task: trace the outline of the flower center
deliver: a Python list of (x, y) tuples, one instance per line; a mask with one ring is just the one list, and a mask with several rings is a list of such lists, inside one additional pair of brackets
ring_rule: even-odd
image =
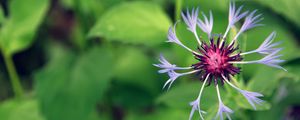
[(214, 39), (211, 39), (210, 44), (205, 44), (207, 43), (202, 44), (201, 48), (198, 48), (199, 52), (203, 55), (196, 55), (195, 53), (195, 58), (200, 61), (199, 62), (195, 64), (193, 64), (193, 68), (196, 69), (200, 69), (204, 70), (200, 72), (201, 78), (199, 79), (202, 79), (209, 74), (210, 74), (210, 79), (207, 84), (210, 84), (213, 78), (215, 84), (217, 84), (219, 79), (223, 85), (224, 81), (224, 80), (222, 76), (229, 78), (230, 75), (234, 76), (240, 72), (240, 68), (236, 67), (232, 64), (231, 65), (230, 61), (241, 61), (242, 57), (239, 54), (233, 53), (238, 49), (233, 47), (233, 45), (227, 46), (224, 42), (220, 44), (220, 36), (217, 41), (217, 43), (214, 43)]
[(207, 57), (205, 61), (206, 61), (208, 65), (207, 66), (207, 70), (219, 73), (222, 71), (223, 67), (224, 67), (228, 64), (227, 61), (228, 56), (223, 56), (219, 53), (215, 51), (211, 51), (207, 53), (210, 56), (208, 57)]

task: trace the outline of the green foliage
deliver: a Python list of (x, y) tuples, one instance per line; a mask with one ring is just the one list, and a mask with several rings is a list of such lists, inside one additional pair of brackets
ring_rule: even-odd
[[(163, 0), (62, 0), (51, 2), (51, 10), (49, 0), (9, 0), (7, 5), (0, 9), (0, 47), (4, 58), (11, 58), (11, 67), (16, 66), (16, 73), (20, 73), (21, 82), (26, 92), (23, 98), (18, 99), (6, 98), (12, 96), (7, 76), (2, 64), (0, 67), (1, 98), (0, 109), (0, 119), (7, 120), (122, 120), (181, 120), (188, 119), (191, 108), (188, 104), (197, 98), (202, 83), (194, 76), (186, 76), (178, 78), (169, 90), (162, 89), (164, 82), (168, 79), (168, 75), (157, 73), (158, 68), (154, 67), (152, 63), (158, 63), (158, 54), (163, 53), (170, 62), (179, 66), (189, 66), (197, 61), (190, 52), (175, 44), (166, 43), (168, 29), (172, 24), (171, 18), (180, 16), (180, 11), (197, 7), (206, 14), (212, 9), (214, 20), (213, 33), (219, 34), (225, 31), (228, 21), (228, 10), (229, 0), (175, 0), (171, 1)], [(251, 120), (256, 119), (260, 120), (277, 119), (291, 117), (287, 111), (291, 111), (294, 105), (298, 105), (300, 100), (299, 45), (299, 16), (298, 11), (300, 4), (297, 0), (279, 0), (275, 1), (265, 0), (242, 1), (238, 0), (237, 5), (245, 4), (243, 11), (258, 9), (258, 13), (262, 13), (264, 18), (263, 22), (264, 26), (252, 29), (243, 34), (239, 40), (241, 52), (256, 49), (272, 31), (276, 31), (277, 35), (274, 42), (283, 41), (279, 46), (284, 48), (280, 54), (286, 62), (282, 65), (288, 72), (259, 64), (241, 65), (242, 71), (232, 83), (246, 90), (263, 93), (265, 102), (254, 110), (243, 95), (227, 84), (220, 86), (221, 97), (223, 102), (234, 111), (233, 119)], [(201, 109), (207, 112), (203, 117), (209, 120), (215, 118), (218, 108), (218, 99), (216, 94), (215, 85), (205, 87), (201, 100)], [(186, 27), (184, 21), (180, 19), (176, 27), (177, 37), (188, 47), (195, 50), (197, 42), (193, 34)], [(229, 32), (229, 40), (235, 35), (243, 21), (241, 21)], [(263, 56), (255, 54), (245, 56), (246, 61), (261, 59)], [(197, 27), (197, 32), (203, 41), (208, 42), (207, 35)], [(199, 114), (195, 112), (193, 119), (199, 119)], [(199, 18), (204, 19), (200, 12)], [(38, 40), (34, 38), (38, 35)]]
[(154, 46), (152, 45), (157, 45), (163, 43), (166, 39), (166, 35), (169, 25), (171, 24), (169, 19), (166, 15), (162, 10), (159, 5), (151, 2), (130, 2), (124, 3), (119, 5), (112, 8), (108, 11), (100, 18), (96, 24), (91, 30), (89, 34), (90, 37), (102, 37), (110, 41), (115, 40), (120, 41), (125, 43), (129, 43), (149, 45)]
[(300, 15), (296, 9), (298, 9), (300, 6), (300, 1), (298, 0), (288, 0), (290, 1), (284, 0), (278, 0), (275, 2), (274, 2), (271, 0), (256, 0), (257, 2), (262, 4), (272, 9), (278, 13), (279, 14), (284, 16), (295, 23), (299, 26), (300, 26), (300, 20), (299, 22), (300, 16)]
[(36, 88), (39, 101), (40, 99), (42, 111), (46, 118), (50, 120), (64, 119), (65, 120), (78, 120), (87, 119), (91, 113), (95, 108), (96, 103), (100, 100), (108, 85), (111, 76), (112, 70), (112, 59), (108, 49), (104, 47), (100, 48), (95, 47), (89, 51), (84, 55), (80, 56), (77, 61), (73, 54), (62, 49), (56, 48), (53, 58), (47, 66), (46, 68), (45, 68), (36, 75), (36, 79), (37, 83)]
[(24, 49), (25, 49), (31, 45), (33, 41), (33, 38), (37, 31), (37, 29), (41, 23), (45, 14), (47, 11), (49, 5), (49, 1), (47, 0), (12, 0), (9, 4), (9, 10), (10, 12), (8, 18), (6, 18), (0, 32), (0, 44), (3, 52), (7, 55), (11, 55)]
[(0, 108), (0, 119), (3, 120), (45, 120), (41, 115), (39, 109), (37, 100), (33, 99), (27, 99), (22, 101), (14, 100), (13, 99), (5, 102), (1, 103)]

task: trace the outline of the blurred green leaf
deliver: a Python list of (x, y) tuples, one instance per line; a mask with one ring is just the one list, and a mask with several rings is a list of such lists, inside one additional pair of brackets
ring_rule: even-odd
[(115, 48), (115, 52), (114, 52), (116, 56), (115, 75), (116, 80), (120, 82), (130, 84), (141, 87), (147, 91), (152, 94), (158, 93), (162, 90), (161, 89), (159, 85), (160, 81), (159, 80), (159, 74), (157, 74), (157, 68), (152, 65), (154, 63), (150, 57), (144, 52), (139, 48), (121, 46)]
[(126, 43), (142, 44), (149, 45), (155, 45), (163, 43), (166, 39), (166, 36), (169, 25), (171, 24), (169, 19), (160, 6), (156, 4), (151, 2), (140, 1), (138, 2), (126, 2), (114, 7), (107, 12), (100, 18), (96, 24), (92, 29), (89, 34), (90, 37), (103, 37), (109, 41), (116, 40)]
[[(78, 114), (78, 116), (75, 115), (75, 118), (79, 119), (84, 117), (79, 117), (79, 115), (83, 115), (81, 116), (88, 115), (94, 109), (96, 104), (102, 97), (107, 88), (108, 88), (110, 79), (112, 75), (112, 71), (113, 65), (112, 55), (109, 49), (102, 47), (103, 48), (96, 47), (94, 48), (93, 48), (85, 54), (81, 56), (80, 57), (77, 62), (76, 62), (71, 74), (71, 80), (68, 84), (69, 88), (69, 93), (71, 97), (70, 102), (74, 104), (73, 105), (67, 107), (70, 107), (74, 113)], [(72, 99), (76, 99), (77, 100), (72, 100)]]
[(265, 67), (261, 67), (261, 69), (257, 70), (257, 72), (250, 80), (247, 87), (248, 90), (258, 92), (264, 94), (266, 96), (270, 96), (276, 88), (278, 85), (280, 80), (284, 74), (284, 73), (279, 70), (274, 70), (274, 68), (269, 68), (271, 67), (263, 66)]
[(42, 111), (45, 116), (48, 120), (80, 120), (87, 119), (92, 112), (95, 108), (96, 103), (100, 100), (108, 85), (111, 75), (112, 62), (110, 51), (105, 47), (98, 48), (96, 47), (79, 57), (77, 61), (72, 53), (65, 50), (56, 48), (56, 55), (45, 68), (36, 75), (36, 88), (38, 97), (41, 102)]
[(152, 105), (154, 97), (153, 96), (149, 91), (147, 91), (142, 87), (124, 83), (122, 84), (113, 84), (111, 89), (109, 93), (111, 97), (111, 101), (109, 102), (112, 102), (114, 106), (119, 106), (117, 107), (123, 108), (127, 110), (141, 110), (142, 108), (146, 108)]
[[(109, 8), (125, 0), (60, 0), (61, 4), (66, 8), (70, 9), (78, 9), (77, 13), (78, 12), (82, 12), (80, 13), (87, 15), (91, 15), (96, 18), (99, 18), (103, 13), (104, 12)], [(76, 8), (76, 4), (78, 4), (77, 8)], [(77, 2), (79, 3), (76, 3)]]
[(125, 120), (184, 120), (188, 119), (189, 115), (190, 114), (186, 111), (181, 109), (177, 109), (171, 108), (173, 109), (167, 108), (159, 108), (147, 114), (133, 112), (128, 114), (130, 115), (126, 116)]
[(28, 47), (32, 44), (34, 35), (35, 35), (38, 27), (41, 23), (48, 9), (49, 5), (49, 1), (47, 0), (11, 0), (9, 6), (9, 12), (10, 12), (8, 17), (4, 23), (0, 33), (0, 44), (3, 51), (6, 55), (11, 55)]
[[(204, 11), (213, 10), (213, 12), (218, 11), (225, 11), (229, 10), (227, 9), (229, 4), (229, 0), (187, 0), (182, 3), (184, 3), (183, 7), (191, 8), (196, 7), (198, 7), (199, 6), (201, 11), (204, 10)], [(213, 3), (215, 4), (210, 4)]]
[[(182, 84), (176, 85), (176, 82), (174, 82), (173, 87), (169, 89), (171, 90), (165, 92), (164, 94), (157, 98), (156, 102), (158, 103), (156, 104), (163, 104), (173, 108), (190, 108), (189, 103), (195, 100), (198, 96), (200, 88), (202, 84), (197, 84), (200, 82), (198, 81), (195, 82), (193, 82)], [(201, 99), (202, 103), (201, 104), (203, 110), (209, 109), (211, 105), (217, 104), (217, 98), (215, 88), (216, 87), (210, 86), (204, 88)]]
[(299, 10), (298, 10), (300, 6), (300, 1), (298, 0), (275, 0), (277, 1), (269, 0), (254, 0), (272, 9), (276, 12), (284, 16), (289, 19), (295, 23), (300, 27), (300, 20), (299, 22), (300, 17)]
[[(267, 101), (265, 101), (260, 105), (256, 105), (256, 110), (254, 109), (246, 99), (244, 96), (240, 95), (239, 95), (235, 97), (236, 102), (238, 106), (242, 108), (247, 109), (258, 111), (269, 110), (271, 108), (271, 104)], [(265, 98), (260, 98), (263, 99)]]
[(38, 105), (36, 100), (32, 99), (26, 99), (22, 101), (14, 100), (9, 100), (2, 103), (1, 102), (0, 109), (0, 119), (3, 120), (46, 120), (41, 116)]
[[(121, 44), (116, 46), (115, 44), (113, 54), (114, 52), (116, 62), (115, 63), (114, 74), (115, 74), (113, 84), (110, 91), (112, 99), (113, 104), (117, 106), (121, 106), (122, 108), (131, 109), (141, 109), (152, 105), (155, 96), (161, 92), (161, 82), (158, 76), (157, 72), (157, 68), (152, 65), (154, 63), (152, 59), (142, 47), (128, 46)], [(139, 100), (141, 102), (135, 102)]]
[[(181, 108), (190, 108), (189, 103), (197, 98), (198, 92), (201, 86), (200, 85), (202, 84), (194, 84), (196, 83), (190, 84), (177, 84), (178, 81), (176, 81), (170, 89), (169, 91), (165, 91), (165, 93), (161, 95), (161, 96), (157, 98), (156, 102), (159, 104), (164, 104), (170, 107)], [(179, 78), (178, 80), (180, 80)]]
[(5, 17), (4, 12), (2, 7), (0, 7), (0, 24), (2, 24), (5, 19)]

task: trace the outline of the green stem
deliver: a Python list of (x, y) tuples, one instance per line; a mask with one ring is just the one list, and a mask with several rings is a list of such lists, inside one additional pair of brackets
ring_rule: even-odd
[(21, 85), (20, 80), (15, 68), (12, 58), (10, 55), (7, 55), (3, 54), (5, 63), (7, 68), (8, 72), (11, 82), (14, 93), (16, 98), (19, 99), (23, 96), (23, 90)]
[(176, 7), (175, 18), (176, 22), (178, 20), (180, 20), (180, 15), (182, 7), (182, 0), (176, 0)]

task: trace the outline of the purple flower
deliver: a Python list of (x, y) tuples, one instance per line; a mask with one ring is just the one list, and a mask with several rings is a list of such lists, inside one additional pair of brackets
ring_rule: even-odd
[(181, 67), (178, 67), (174, 64), (169, 63), (161, 53), (160, 57), (159, 62), (160, 60), (160, 64), (152, 64), (155, 66), (160, 68), (162, 69), (157, 72), (162, 73), (164, 73), (176, 70), (178, 70), (191, 69), (191, 67), (183, 67), (185, 68)]
[(163, 87), (163, 90), (168, 84), (168, 89), (166, 90), (169, 90), (173, 83), (178, 77), (186, 75), (191, 74), (198, 72), (199, 72), (199, 70), (195, 70), (188, 72), (182, 73), (178, 73), (173, 70), (169, 71), (167, 73), (169, 77), (169, 78), (165, 83)]
[(196, 27), (198, 16), (198, 8), (194, 9), (193, 7), (191, 14), (190, 13), (187, 9), (186, 16), (182, 11), (181, 15), (184, 21), (188, 27), (188, 31), (189, 30), (194, 33), (196, 32)]
[[(224, 37), (222, 38), (227, 38), (226, 37), (231, 27), (235, 25), (234, 24), (243, 18), (248, 14), (248, 11), (244, 12), (241, 12), (241, 11), (243, 7), (244, 6), (240, 6), (236, 11), (235, 3), (233, 2), (230, 3), (229, 12), (228, 21), (228, 25), (224, 34)], [(223, 43), (223, 39), (222, 40)]]
[(168, 31), (168, 37), (167, 35), (168, 41), (167, 42), (175, 43), (191, 52), (195, 54), (199, 54), (198, 53), (187, 47), (183, 44), (182, 44), (178, 38), (177, 39), (176, 32), (176, 26), (177, 22), (175, 23), (173, 29), (171, 26)]
[(231, 109), (224, 105), (221, 99), (221, 97), (218, 85), (216, 85), (216, 89), (219, 102), (219, 106), (217, 114), (215, 118), (215, 119), (219, 117), (221, 119), (219, 120), (223, 120), (223, 112), (227, 117), (227, 118), (231, 120), (229, 113), (230, 114), (234, 112), (231, 110)]
[(176, 32), (175, 28), (176, 30), (176, 24), (178, 23), (175, 23), (173, 28), (171, 27), (169, 27), (168, 34), (168, 41), (166, 42), (171, 42), (175, 43), (179, 45), (183, 45), (182, 44), (178, 38), (177, 39)]
[(192, 120), (193, 115), (196, 110), (198, 110), (201, 118), (203, 119), (202, 115), (200, 114), (203, 113), (205, 114), (207, 112), (200, 110), (202, 109), (199, 109), (200, 104), (199, 106), (200, 101), (198, 98), (197, 100), (190, 102), (190, 106), (192, 106), (192, 109), (190, 113), (189, 120)]
[(254, 92), (243, 90), (237, 87), (231, 83), (229, 82), (230, 81), (226, 79), (226, 82), (232, 87), (238, 91), (245, 97), (252, 107), (256, 110), (256, 105), (255, 107), (256, 103), (258, 105), (262, 105), (260, 104), (264, 101), (258, 98), (259, 97), (263, 97), (263, 95), (259, 93), (255, 92)]
[(169, 78), (165, 83), (163, 87), (163, 90), (169, 83), (168, 90), (169, 90), (175, 80), (180, 76), (182, 75), (178, 73), (176, 73), (176, 72), (172, 70), (172, 71), (167, 72), (169, 77)]
[(245, 97), (252, 107), (256, 110), (256, 108), (255, 104), (260, 105), (264, 102), (264, 101), (258, 98), (259, 97), (263, 97), (263, 95), (259, 93), (255, 92), (252, 92), (244, 90), (239, 90), (240, 93)]
[(198, 19), (197, 23), (199, 27), (200, 27), (203, 32), (207, 33), (207, 34), (210, 39), (213, 25), (213, 16), (211, 11), (210, 10), (210, 14), (209, 21), (207, 17), (203, 12), (202, 14), (204, 18), (204, 21), (203, 21), (200, 19)]
[(220, 120), (223, 120), (224, 117), (223, 116), (224, 113), (228, 119), (231, 120), (231, 118), (229, 114), (232, 114), (233, 112), (231, 109), (226, 106), (221, 102), (219, 104), (218, 113), (217, 111), (217, 116), (214, 118), (218, 118), (219, 116)]
[(280, 49), (278, 49), (276, 50), (263, 58), (260, 60), (256, 61), (257, 63), (264, 64), (268, 66), (277, 68), (282, 69), (286, 71), (288, 71), (279, 65), (277, 64), (279, 64), (285, 61), (286, 60), (282, 60), (279, 58), (283, 55), (277, 55), (278, 52), (282, 50)]
[(258, 11), (256, 10), (255, 10), (249, 14), (246, 18), (245, 21), (242, 26), (240, 31), (243, 32), (247, 30), (258, 26), (262, 26), (262, 24), (258, 24), (258, 22), (262, 21), (264, 19), (262, 18), (261, 17), (262, 14), (256, 15), (254, 14)]
[(248, 14), (248, 11), (244, 12), (241, 13), (241, 11), (243, 7), (244, 6), (240, 6), (236, 11), (235, 3), (233, 1), (231, 4), (230, 2), (229, 12), (229, 16), (228, 18), (229, 22), (229, 26), (232, 26), (237, 22)]
[(230, 45), (234, 43), (239, 36), (240, 35), (244, 32), (250, 29), (258, 26), (262, 26), (264, 24), (258, 24), (259, 22), (263, 20), (263, 18), (261, 18), (261, 15), (263, 14), (256, 15), (254, 14), (258, 11), (256, 10), (255, 10), (249, 14), (246, 18), (240, 30), (231, 42)]
[[(164, 89), (167, 85), (169, 90), (173, 83), (179, 77), (196, 73), (199, 80), (203, 82), (203, 83), (196, 100), (190, 103), (192, 109), (189, 118), (191, 120), (196, 110), (198, 110), (201, 120), (206, 117), (201, 115), (203, 113), (200, 107), (201, 98), (205, 85), (209, 87), (212, 83), (216, 88), (219, 104), (219, 108), (216, 117), (222, 119), (224, 114), (230, 119), (229, 114), (234, 113), (230, 108), (223, 104), (219, 89), (219, 85), (228, 84), (242, 94), (248, 101), (253, 108), (256, 109), (256, 105), (259, 105), (264, 101), (258, 98), (264, 96), (260, 93), (243, 90), (231, 83), (230, 80), (234, 80), (234, 76), (240, 73), (241, 71), (237, 64), (261, 64), (281, 69), (286, 70), (278, 64), (285, 62), (279, 58), (282, 56), (279, 52), (283, 48), (276, 48), (280, 43), (272, 43), (275, 37), (275, 32), (271, 33), (257, 49), (247, 52), (242, 52), (234, 43), (235, 43), (239, 35), (256, 26), (262, 26), (258, 22), (262, 21), (261, 14), (255, 16), (256, 10), (252, 12), (246, 17), (242, 26), (236, 36), (232, 39), (230, 44), (225, 43), (226, 35), (234, 24), (245, 17), (248, 13), (248, 11), (242, 12), (242, 7), (240, 7), (236, 10), (234, 3), (231, 3), (229, 10), (229, 22), (226, 30), (224, 36), (212, 36), (213, 18), (212, 12), (210, 12), (209, 20), (203, 13), (204, 20), (198, 19), (198, 9), (192, 9), (192, 12), (187, 11), (186, 15), (182, 13), (182, 16), (188, 28), (194, 35), (199, 44), (195, 45), (198, 49), (194, 51), (181, 43), (177, 37), (175, 32), (176, 22), (174, 28), (170, 27), (168, 35), (168, 42), (172, 42), (177, 44), (191, 52), (191, 53), (197, 61), (195, 63), (191, 63), (189, 67), (177, 67), (176, 65), (169, 62), (162, 56), (159, 58), (160, 63), (153, 66), (160, 68), (159, 73), (167, 73), (169, 79), (165, 83), (163, 87)], [(196, 30), (196, 23), (198, 27), (209, 36), (209, 42), (201, 41), (198, 36)], [(253, 53), (258, 53), (264, 55), (263, 57), (257, 60), (245, 61), (243, 60), (244, 56)], [(188, 72), (177, 72), (177, 70), (183, 70)]]
[(247, 52), (241, 53), (241, 55), (252, 54), (250, 53), (254, 53), (258, 52), (257, 53), (265, 55), (270, 54), (279, 49), (277, 48), (273, 48), (276, 46), (280, 44), (281, 42), (272, 43), (272, 42), (274, 39), (276, 35), (276, 32), (272, 32), (259, 47), (255, 50), (254, 50)]

